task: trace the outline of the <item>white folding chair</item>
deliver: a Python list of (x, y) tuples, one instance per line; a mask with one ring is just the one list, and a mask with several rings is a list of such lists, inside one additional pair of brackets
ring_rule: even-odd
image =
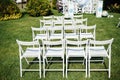
[(94, 26), (80, 26), (80, 40), (85, 39), (91, 39), (95, 40), (96, 32), (96, 25), (92, 25)]
[[(63, 78), (64, 76), (64, 41), (44, 41), (43, 44), (44, 45), (43, 48), (44, 49), (43, 52), (43, 61), (44, 59), (43, 64), (43, 74), (45, 78), (45, 72), (48, 71), (62, 71), (63, 73)], [(47, 59), (47, 63), (49, 64), (49, 62), (62, 62), (62, 68), (63, 69), (57, 68), (58, 69), (52, 68), (51, 67), (50, 69), (49, 65), (46, 65), (45, 59), (46, 61)], [(54, 60), (54, 61), (51, 59), (49, 61), (49, 57), (50, 58), (58, 58), (56, 59), (61, 58), (59, 61), (58, 60)], [(47, 66), (49, 67), (49, 68), (48, 70)], [(62, 61), (61, 60), (62, 58)]]
[[(39, 42), (37, 41), (33, 41), (29, 42), (16, 40), (18, 44), (19, 48), (19, 52), (20, 62), (20, 75), (22, 78), (23, 71), (39, 71), (40, 79), (41, 77), (41, 56), (42, 54)], [(38, 62), (39, 64), (39, 68), (37, 69), (32, 69), (22, 68), (26, 66), (22, 65), (22, 60), (24, 57), (26, 61), (29, 65), (30, 62)], [(28, 58), (37, 58), (40, 60), (38, 61), (33, 61), (35, 60), (29, 61), (28, 62)]]
[[(108, 76), (110, 79), (111, 65), (111, 46), (113, 41), (113, 37), (112, 39), (103, 41), (99, 41), (91, 40), (89, 42), (88, 55), (88, 66), (89, 78), (90, 76), (90, 72), (93, 71), (108, 71)], [(106, 68), (104, 69), (93, 69), (92, 67), (92, 70), (90, 66), (91, 62), (91, 58), (97, 58), (98, 57), (102, 57), (103, 59), (108, 58), (108, 66), (106, 70)]]
[(61, 39), (62, 41), (63, 37), (63, 22), (61, 21), (62, 22), (58, 21), (60, 22), (54, 22), (54, 27), (53, 28), (49, 28), (50, 33), (49, 36), (49, 40), (57, 39)]
[(37, 40), (41, 40), (41, 41), (49, 39), (48, 38), (48, 34), (49, 36), (47, 28), (43, 27), (38, 28), (32, 27), (31, 26), (32, 30), (32, 33), (33, 41)]
[[(82, 41), (74, 41), (66, 40), (66, 76), (67, 78), (68, 71), (85, 71), (85, 72), (87, 78), (87, 51), (86, 47), (87, 47), (88, 40)], [(85, 68), (83, 69), (78, 68), (80, 69), (72, 69), (68, 68), (69, 62), (75, 62), (73, 63), (78, 62), (84, 62), (85, 59)], [(82, 60), (75, 60), (76, 58), (80, 58), (78, 59), (85, 58), (81, 61)], [(70, 58), (74, 58), (74, 60), (69, 60)]]
[(76, 33), (77, 27), (74, 26), (74, 21), (72, 20), (64, 20), (64, 38), (67, 39), (74, 39), (79, 40), (79, 35), (77, 35), (77, 31)]

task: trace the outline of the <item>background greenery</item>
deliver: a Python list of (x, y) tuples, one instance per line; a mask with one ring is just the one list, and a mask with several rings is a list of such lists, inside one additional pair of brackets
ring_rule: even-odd
[[(68, 79), (62, 77), (62, 72), (48, 72), (46, 76), (46, 78), (43, 78), (39, 79), (39, 75), (38, 72), (26, 72), (24, 73), (22, 78), (20, 77), (19, 64), (19, 59), (18, 46), (16, 42), (16, 39), (28, 41), (31, 41), (32, 39), (32, 35), (31, 26), (38, 27), (39, 27), (39, 19), (43, 18), (41, 17), (31, 17), (26, 14), (27, 15), (23, 15), (23, 17), (19, 19), (15, 20), (4, 21), (0, 21), (0, 80), (38, 80), (38, 79), (40, 80), (120, 80), (120, 28), (117, 28), (116, 26), (118, 22), (118, 18), (120, 17), (120, 14), (116, 13), (109, 13), (115, 16), (112, 18), (104, 18), (106, 17), (100, 18), (96, 18), (95, 15), (91, 14), (84, 14), (84, 18), (88, 18), (88, 25), (92, 25), (96, 24), (97, 25), (96, 34), (96, 39), (99, 40), (104, 40), (114, 38), (114, 41), (112, 45), (112, 57), (111, 78), (109, 79), (108, 78), (107, 72), (92, 72), (90, 78), (85, 78), (85, 73), (83, 72), (69, 72), (68, 75)], [(72, 65), (73, 68), (78, 67), (78, 64), (74, 64), (76, 65)], [(101, 66), (101, 63), (99, 66), (93, 65), (91, 66), (97, 68)], [(54, 12), (58, 15), (59, 15), (55, 10)], [(36, 66), (35, 66), (36, 68), (38, 67)], [(25, 66), (27, 67), (26, 64)], [(55, 67), (57, 66), (56, 64)]]
[(108, 0), (110, 1), (106, 0), (102, 0), (104, 1), (103, 7), (104, 5), (104, 9), (108, 9), (108, 6), (110, 6), (117, 3), (118, 4), (120, 5), (120, 1), (118, 0)]
[(17, 19), (21, 17), (22, 15), (19, 8), (18, 7), (15, 2), (14, 2), (10, 0), (0, 0), (0, 20), (6, 20), (13, 19)]
[[(57, 0), (27, 0), (27, 1), (26, 3), (22, 0), (23, 2), (20, 4), (15, 3), (15, 0), (0, 0), (0, 20), (3, 20), (16, 19), (20, 18), (22, 16), (21, 12), (19, 8), (22, 7), (23, 9), (21, 10), (23, 10), (29, 14), (31, 16), (35, 16), (33, 17), (40, 16), (52, 15), (53, 14), (52, 10), (53, 12), (53, 9), (57, 9), (57, 8), (56, 4)], [(115, 12), (120, 13), (120, 1), (118, 0), (112, 0), (106, 1), (108, 0), (103, 0), (103, 4), (104, 2), (103, 6), (104, 10), (109, 10), (111, 12)]]
[(37, 16), (42, 16), (51, 15), (52, 14), (51, 10), (50, 1), (48, 0), (35, 0), (37, 1), (33, 0), (29, 0), (27, 3), (26, 8), (27, 13), (32, 16), (36, 17)]

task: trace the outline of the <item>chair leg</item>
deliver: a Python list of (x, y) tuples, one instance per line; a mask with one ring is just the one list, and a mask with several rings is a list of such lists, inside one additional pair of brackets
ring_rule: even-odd
[(109, 70), (108, 73), (109, 71), (108, 76), (110, 79), (111, 73), (111, 58), (107, 58), (109, 59)]
[(117, 26), (118, 28), (120, 25), (120, 21)]
[(88, 60), (88, 72), (90, 78), (90, 57)]
[(66, 57), (66, 79), (67, 77), (67, 72), (68, 64), (68, 60), (67, 62), (68, 59)]
[(22, 60), (20, 58), (20, 77), (22, 77)]
[(43, 59), (43, 76), (45, 79), (45, 59)]
[(63, 59), (63, 78), (64, 76), (64, 57)]
[(87, 77), (87, 57), (86, 59), (86, 79)]
[(39, 73), (41, 79), (41, 59), (39, 57)]

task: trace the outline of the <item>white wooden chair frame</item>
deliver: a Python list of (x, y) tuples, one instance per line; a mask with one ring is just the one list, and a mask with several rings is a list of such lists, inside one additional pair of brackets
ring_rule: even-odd
[[(85, 71), (86, 76), (87, 78), (87, 48), (88, 40), (82, 41), (74, 41), (66, 40), (66, 77), (67, 79), (68, 71)], [(83, 57), (84, 59), (83, 61), (82, 59), (82, 62), (84, 62), (85, 59), (85, 61), (85, 69), (71, 69), (69, 68), (68, 70), (68, 63), (71, 62), (81, 62), (81, 61), (81, 60), (77, 61), (79, 60), (76, 60), (72, 61), (74, 60), (70, 61), (72, 60), (69, 61), (70, 56), (71, 57), (81, 57), (79, 58)], [(70, 45), (72, 46), (67, 46)], [(83, 47), (83, 45), (84, 45), (84, 46)]]
[[(42, 54), (39, 42), (37, 41), (33, 41), (29, 42), (16, 40), (18, 44), (19, 48), (19, 52), (20, 62), (20, 75), (22, 78), (23, 71), (39, 71), (39, 75), (41, 79), (41, 56)], [(29, 62), (39, 62), (39, 68), (37, 69), (23, 69), (22, 63), (22, 59), (25, 58), (26, 61), (29, 65)], [(27, 58), (36, 58), (36, 57), (40, 60), (38, 61), (28, 61)], [(23, 46), (26, 46), (26, 49), (23, 49)], [(36, 46), (37, 46), (37, 47), (36, 48)]]
[[(43, 75), (45, 78), (45, 72), (48, 71), (62, 71), (63, 73), (63, 78), (64, 76), (64, 40), (62, 41), (44, 41), (43, 44), (44, 45), (43, 48), (44, 49), (43, 52), (43, 61), (44, 59), (43, 64)], [(47, 60), (47, 64), (49, 62), (62, 62), (63, 67), (62, 65), (63, 68), (61, 69), (48, 69), (47, 70), (45, 61), (47, 58), (51, 57), (49, 58), (55, 57), (59, 57), (63, 60), (61, 61), (55, 61)], [(58, 45), (61, 45), (61, 47), (55, 47), (56, 46)], [(53, 45), (54, 47), (52, 47)]]
[[(113, 37), (111, 40), (100, 41), (90, 40), (89, 42), (88, 55), (88, 68), (89, 78), (90, 76), (90, 72), (93, 71), (108, 71), (108, 76), (110, 79), (111, 72), (110, 74), (111, 70), (111, 46), (113, 41)], [(91, 69), (90, 64), (92, 56), (93, 57), (101, 57), (108, 58), (108, 68), (106, 69)], [(108, 46), (106, 49), (104, 45), (108, 45)]]

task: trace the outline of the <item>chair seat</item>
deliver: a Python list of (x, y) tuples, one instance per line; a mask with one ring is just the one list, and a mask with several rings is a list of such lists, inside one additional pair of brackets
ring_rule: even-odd
[(67, 57), (85, 57), (85, 52), (83, 47), (79, 47), (81, 48), (68, 48), (67, 51), (68, 55), (67, 53)]
[(47, 49), (45, 54), (44, 57), (44, 58), (49, 57), (62, 57), (63, 59), (64, 53), (62, 48), (50, 48), (48, 49)]
[(65, 38), (78, 38), (78, 34), (77, 36), (76, 33), (65, 33)]
[(80, 36), (80, 38), (94, 38), (94, 37), (92, 33), (81, 33)]
[(49, 38), (50, 39), (62, 39), (62, 37), (63, 39), (62, 34), (51, 34)]
[(47, 39), (47, 34), (37, 34), (35, 38), (36, 39)]
[(105, 46), (97, 46), (95, 47), (91, 47), (89, 48), (90, 52), (89, 53), (90, 58), (93, 57), (108, 57), (108, 54), (104, 47)]
[(39, 48), (27, 48), (25, 52), (23, 53), (22, 57), (40, 57), (41, 52)]

